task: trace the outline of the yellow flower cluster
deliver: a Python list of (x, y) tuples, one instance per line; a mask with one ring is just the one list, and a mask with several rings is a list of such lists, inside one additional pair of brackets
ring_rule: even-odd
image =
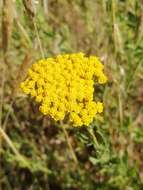
[(33, 64), (29, 70), (28, 75), (25, 81), (21, 83), (21, 88), (26, 94), (30, 94), (36, 101), (40, 103), (40, 111), (45, 115), (49, 115), (57, 121), (62, 120), (67, 116), (74, 126), (80, 126), (84, 125), (88, 126), (92, 121), (96, 114), (97, 113), (101, 113), (103, 110), (103, 106), (101, 102), (96, 102), (93, 100), (94, 88), (94, 82), (96, 81), (100, 84), (106, 83), (107, 79), (103, 72), (103, 66), (97, 57), (93, 56), (86, 57), (83, 53), (79, 53), (75, 54), (69, 54), (59, 55), (53, 58), (43, 59)]

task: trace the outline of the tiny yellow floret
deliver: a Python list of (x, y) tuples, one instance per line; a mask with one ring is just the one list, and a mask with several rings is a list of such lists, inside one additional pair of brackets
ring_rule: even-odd
[(78, 53), (76, 54), (70, 54), (58, 55), (53, 58), (44, 59), (40, 60), (32, 65), (28, 72), (28, 76), (24, 82), (22, 82), (20, 86), (24, 93), (28, 94), (32, 97), (34, 97), (36, 102), (40, 104), (39, 110), (45, 115), (51, 116), (54, 120), (59, 121), (64, 120), (65, 116), (68, 116), (70, 122), (75, 126), (81, 126), (85, 125), (88, 126), (94, 119), (96, 114), (103, 112), (103, 104), (100, 102), (94, 102), (94, 83), (96, 82), (102, 84), (107, 82), (107, 78), (103, 70), (104, 66), (96, 56), (91, 56), (87, 57), (82, 53)]

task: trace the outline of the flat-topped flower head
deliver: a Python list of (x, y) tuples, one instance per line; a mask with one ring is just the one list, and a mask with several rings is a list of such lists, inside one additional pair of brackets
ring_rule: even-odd
[(35, 101), (40, 104), (39, 110), (45, 115), (51, 116), (54, 120), (59, 121), (64, 120), (65, 116), (69, 116), (69, 121), (75, 126), (81, 126), (85, 125), (88, 126), (93, 120), (96, 114), (103, 112), (103, 104), (100, 102), (95, 102), (93, 98), (94, 88), (94, 83), (97, 82), (101, 85), (107, 81), (107, 78), (103, 71), (104, 66), (103, 65), (96, 56), (91, 56), (87, 57), (82, 53), (78, 53), (76, 54), (70, 54), (58, 55), (53, 58), (49, 58), (40, 60), (32, 65), (28, 72), (27, 77), (24, 82), (21, 83), (21, 88), (23, 92), (35, 98)]

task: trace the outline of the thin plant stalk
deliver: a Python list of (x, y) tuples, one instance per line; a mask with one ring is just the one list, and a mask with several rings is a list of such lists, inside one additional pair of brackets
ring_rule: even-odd
[(116, 44), (117, 46), (116, 41), (116, 33), (115, 29), (116, 25), (116, 4), (115, 0), (111, 0), (111, 6), (112, 16), (112, 20), (113, 34), (113, 38), (115, 51), (116, 54), (116, 47), (117, 49)]
[(29, 165), (27, 161), (25, 159), (19, 152), (16, 148), (11, 140), (2, 128), (1, 126), (0, 129), (0, 133), (2, 137), (3, 137), (6, 142), (10, 147), (14, 153), (17, 157), (18, 160), (22, 162), (23, 162), (24, 165), (27, 166)]
[(69, 138), (68, 133), (64, 125), (65, 124), (61, 124), (65, 137), (70, 151), (73, 159), (76, 164), (78, 164), (78, 160), (72, 146), (70, 141)]
[(45, 57), (44, 52), (41, 41), (40, 39), (38, 30), (37, 25), (35, 21), (33, 21), (34, 25), (34, 27), (37, 38), (39, 45), (40, 50), (42, 58), (44, 59)]
[(99, 147), (99, 145), (93, 130), (91, 126), (89, 127), (87, 127), (87, 129), (92, 138), (93, 142), (93, 145), (95, 149), (98, 149)]

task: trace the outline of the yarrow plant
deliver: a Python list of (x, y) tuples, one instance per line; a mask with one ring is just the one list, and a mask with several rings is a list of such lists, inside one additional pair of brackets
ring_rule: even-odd
[(94, 91), (94, 83), (97, 82), (101, 85), (107, 81), (107, 78), (103, 71), (104, 66), (103, 65), (96, 56), (91, 56), (87, 57), (82, 53), (78, 53), (76, 54), (70, 54), (58, 55), (53, 58), (49, 58), (40, 60), (32, 65), (32, 67), (28, 70), (28, 74), (26, 80), (21, 83), (21, 88), (23, 92), (32, 96), (40, 105), (39, 110), (45, 115), (51, 116), (54, 120), (58, 121), (62, 121), (66, 117), (68, 117), (69, 122), (73, 124), (73, 126), (88, 126), (93, 120), (96, 114), (103, 112), (103, 104), (100, 102), (95, 102), (93, 97)]

